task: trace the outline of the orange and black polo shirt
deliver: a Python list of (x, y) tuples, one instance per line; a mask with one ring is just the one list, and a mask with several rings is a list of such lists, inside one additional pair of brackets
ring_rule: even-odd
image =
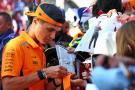
[[(24, 73), (23, 74), (23, 76), (29, 75), (38, 71), (39, 70), (43, 69), (45, 66), (45, 61), (46, 61), (42, 46), (37, 44), (26, 32), (22, 32), (19, 36), (9, 41), (5, 47), (3, 52), (2, 65), (2, 77), (9, 76), (20, 76), (20, 72)], [(42, 81), (38, 82), (32, 86), (28, 88), (30, 89), (28, 90), (44, 90), (44, 86), (45, 82), (43, 79)]]

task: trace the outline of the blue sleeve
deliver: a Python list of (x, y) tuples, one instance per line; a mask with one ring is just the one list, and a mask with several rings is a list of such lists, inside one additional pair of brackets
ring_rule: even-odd
[(2, 52), (4, 47), (7, 43), (7, 42), (16, 36), (14, 35), (16, 34), (12, 33), (10, 34), (4, 38), (2, 40), (0, 44), (0, 64), (1, 66), (2, 58)]

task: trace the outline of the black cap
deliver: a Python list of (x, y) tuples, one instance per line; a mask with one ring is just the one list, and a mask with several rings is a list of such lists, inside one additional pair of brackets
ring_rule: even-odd
[(61, 9), (52, 4), (51, 4), (43, 3), (45, 4), (41, 4), (40, 6), (43, 11), (50, 17), (54, 20), (60, 23), (64, 23), (65, 21), (65, 19), (61, 10)]
[(39, 5), (38, 6), (35, 12), (30, 12), (32, 11), (26, 12), (26, 15), (33, 17), (37, 17), (45, 21), (58, 26), (62, 26), (60, 25), (63, 24), (65, 22), (65, 18), (61, 9), (52, 4), (44, 3), (43, 3)]

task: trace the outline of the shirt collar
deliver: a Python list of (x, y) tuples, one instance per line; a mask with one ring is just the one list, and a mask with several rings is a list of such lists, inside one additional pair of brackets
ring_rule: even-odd
[(40, 47), (29, 35), (25, 32), (24, 31), (21, 33), (21, 37), (23, 37), (33, 48), (37, 48)]

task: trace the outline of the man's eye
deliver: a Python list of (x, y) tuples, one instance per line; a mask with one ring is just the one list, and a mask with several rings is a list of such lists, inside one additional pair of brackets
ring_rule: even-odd
[(55, 30), (51, 29), (47, 31), (52, 32)]
[(50, 32), (56, 31), (53, 29), (48, 29), (49, 33)]

